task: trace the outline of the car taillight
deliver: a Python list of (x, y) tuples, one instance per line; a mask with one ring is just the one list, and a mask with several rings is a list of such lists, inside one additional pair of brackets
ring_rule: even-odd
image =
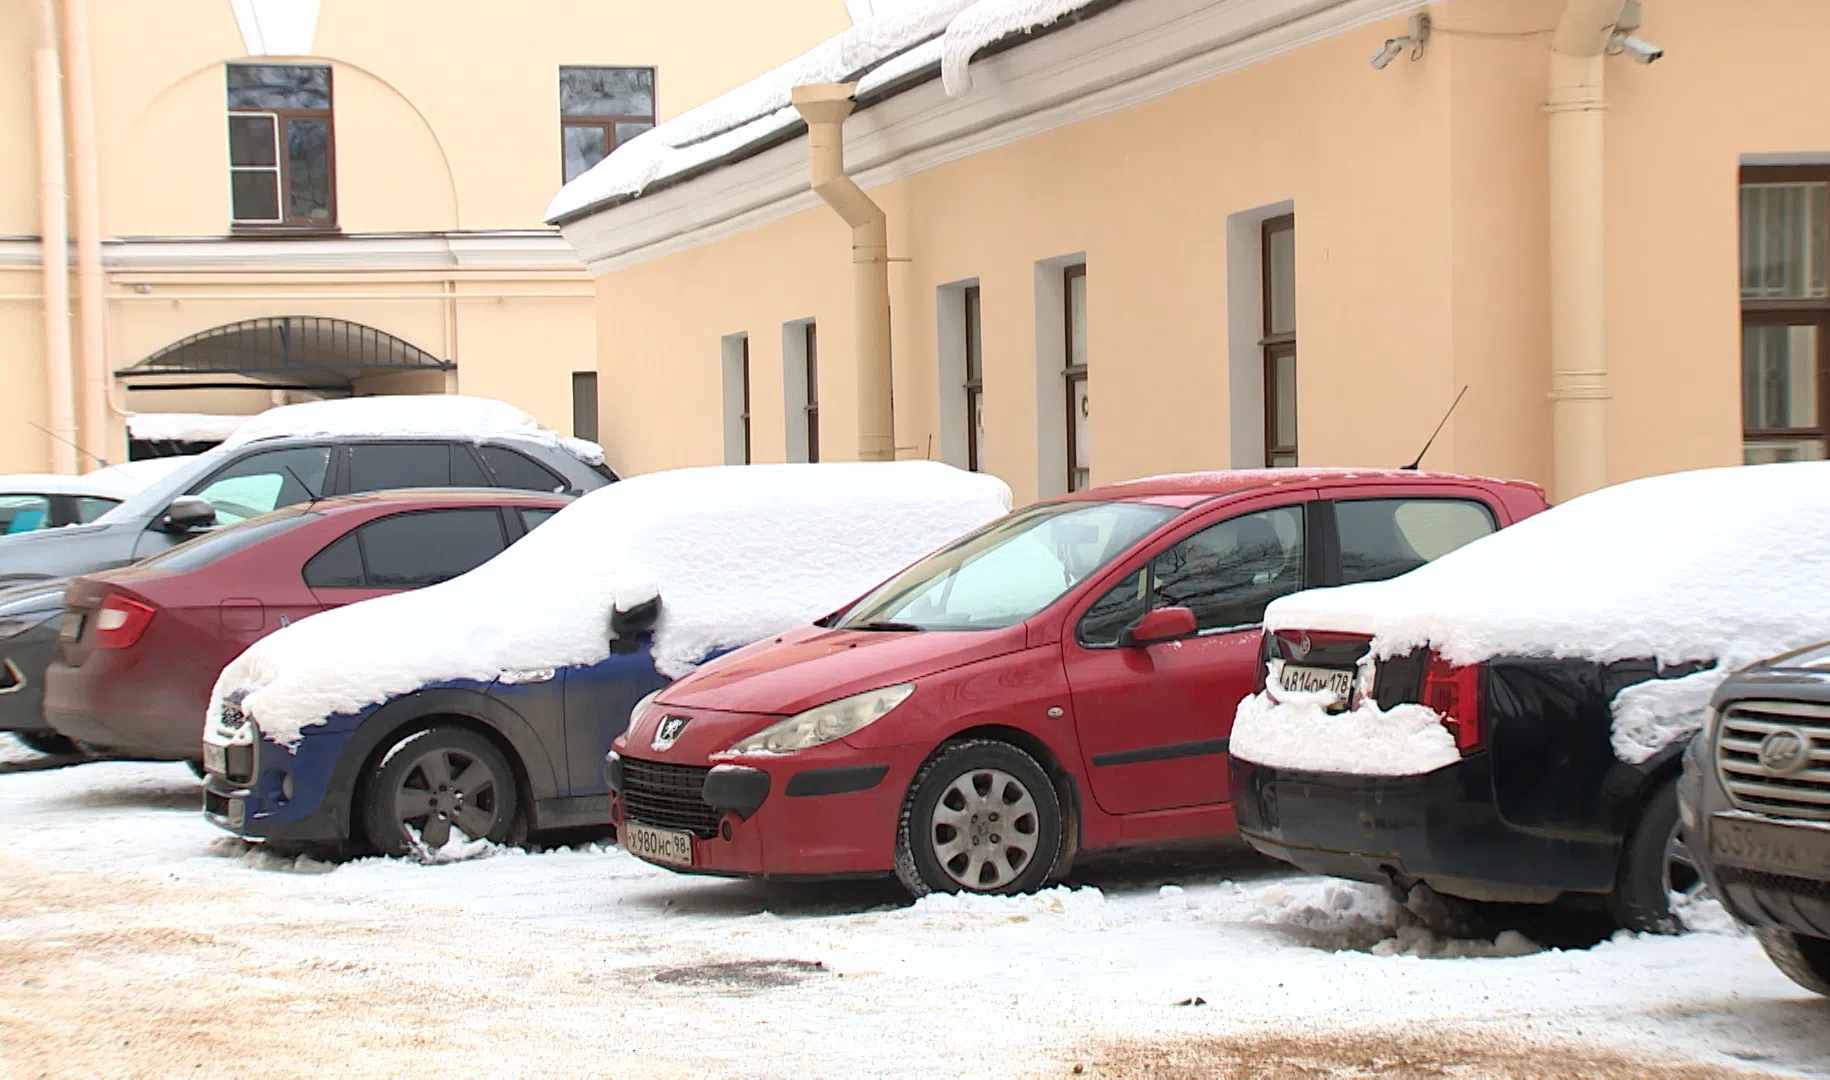
[(1458, 749), (1464, 754), (1484, 746), (1483, 706), (1481, 694), (1481, 665), (1455, 666), (1432, 653), (1427, 666), (1421, 695), (1423, 704), (1441, 716), (1451, 729)]
[(112, 649), (128, 648), (137, 642), (152, 619), (155, 612), (154, 608), (119, 595), (111, 595), (104, 600), (95, 618), (94, 645), (99, 648)]
[(1261, 639), (1253, 691), (1254, 695), (1261, 694), (1267, 689), (1268, 667), (1269, 661), (1272, 656), (1272, 636), (1268, 633), (1261, 633)]

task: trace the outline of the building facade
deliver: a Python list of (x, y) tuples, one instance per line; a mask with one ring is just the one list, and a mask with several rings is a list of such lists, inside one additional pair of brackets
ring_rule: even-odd
[[(846, 25), (841, 0), (801, 0), (767, 7), (720, 0), (661, 9), (567, 0), (528, 7), (470, 0), (165, 0), (21, 0), (0, 7), (0, 144), (16, 167), (0, 172), (0, 354), (10, 391), (0, 403), (0, 471), (86, 468), (125, 457), (129, 414), (248, 414), (281, 400), (366, 393), (459, 391), (511, 400), (559, 431), (595, 434), (597, 317), (590, 278), (566, 242), (541, 219), (553, 189), (641, 131), (723, 91)], [(167, 423), (146, 425), (173, 442), (195, 432)]]
[[(993, 470), (1026, 497), (1165, 471), (1273, 465), (1405, 466), (1460, 397), (1423, 467), (1539, 480), (1561, 499), (1610, 482), (1677, 469), (1824, 455), (1830, 247), (1830, 112), (1815, 89), (1814, 44), (1830, 38), (1830, 7), (1808, 1), (1453, 0), (1431, 5), (1370, 0), (1107, 0), (1046, 26), (1019, 22), (960, 44), (962, 14), (828, 79), (857, 85), (844, 132), (845, 169), (886, 216), (895, 453)], [(807, 129), (778, 114), (750, 119), (727, 97), (722, 151), (683, 157), (636, 189), (618, 179), (620, 153), (562, 193), (551, 214), (595, 275), (600, 378), (637, 389), (602, 395), (606, 445), (629, 469), (812, 456), (811, 415), (822, 459), (857, 455), (860, 295), (849, 224), (810, 191)]]

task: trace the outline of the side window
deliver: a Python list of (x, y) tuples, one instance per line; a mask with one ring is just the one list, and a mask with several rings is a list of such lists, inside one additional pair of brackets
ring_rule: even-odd
[(1479, 501), (1448, 499), (1368, 499), (1335, 502), (1335, 513), (1341, 553), (1342, 580), (1344, 584), (1387, 579), (1403, 574), (1498, 529), (1492, 511)]
[(1261, 622), (1265, 607), (1274, 599), (1301, 590), (1304, 576), (1303, 511), (1300, 506), (1288, 506), (1241, 515), (1208, 527), (1157, 556), (1152, 562), (1151, 607), (1178, 606), (1192, 610), (1199, 630), (1248, 626)]
[(50, 502), (48, 498), (38, 495), (0, 495), (0, 532), (8, 535), (29, 532), (50, 527)]
[(530, 532), (558, 512), (557, 510), (540, 508), (520, 508), (520, 513), (524, 530)]
[(565, 491), (569, 485), (552, 472), (521, 453), (499, 446), (482, 446), (480, 451), (486, 463), (495, 476), (497, 486), (522, 490), (545, 492)]
[(322, 493), (330, 456), (329, 447), (314, 446), (256, 452), (240, 459), (212, 477), (205, 486), (190, 493), (203, 498), (215, 507), (219, 524), (231, 524), (282, 507), (309, 501), (314, 493)]
[(350, 449), (350, 489), (352, 493), (384, 490), (397, 488), (446, 487), (451, 485), (451, 451), (448, 445), (440, 443), (357, 444)]
[(1084, 646), (1116, 646), (1123, 631), (1148, 611), (1148, 568), (1141, 568), (1116, 585), (1090, 607), (1082, 617), (1076, 631), (1077, 640)]
[(470, 447), (463, 445), (452, 444), (450, 448), (451, 456), (451, 482), (453, 486), (486, 488), (493, 486)]
[(355, 532), (346, 534), (322, 550), (305, 564), (303, 575), (306, 585), (312, 589), (335, 588), (362, 588), (365, 580), (363, 563), (358, 539)]
[(100, 497), (79, 496), (75, 498), (78, 521), (83, 524), (91, 523), (119, 504), (117, 500)]
[(433, 584), (461, 575), (500, 553), (506, 545), (500, 516), (494, 508), (469, 508), (401, 513), (372, 522), (358, 530), (371, 588), (414, 588)]

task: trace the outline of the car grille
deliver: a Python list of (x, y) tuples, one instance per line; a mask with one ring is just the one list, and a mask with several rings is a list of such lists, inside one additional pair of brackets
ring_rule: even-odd
[[(1830, 706), (1778, 701), (1742, 701), (1729, 706), (1720, 720), (1716, 745), (1716, 761), (1719, 777), (1732, 803), (1741, 810), (1772, 816), (1830, 822)], [(1796, 734), (1803, 743), (1806, 760), (1794, 769), (1775, 769), (1762, 762), (1762, 749), (1769, 738), (1782, 733)]]
[(710, 768), (667, 764), (624, 758), (621, 796), (627, 817), (647, 825), (685, 830), (702, 839), (711, 838), (717, 831), (721, 814), (703, 801), (703, 791)]

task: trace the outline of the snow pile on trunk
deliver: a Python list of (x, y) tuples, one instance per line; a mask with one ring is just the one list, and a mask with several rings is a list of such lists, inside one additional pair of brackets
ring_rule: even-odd
[(230, 693), (246, 692), (240, 707), (277, 743), (296, 746), (301, 729), (446, 679), (490, 681), (506, 671), (594, 664), (608, 657), (610, 610), (658, 595), (662, 603), (652, 645), (657, 669), (672, 677), (683, 675), (705, 656), (805, 624), (847, 604), (920, 557), (1010, 510), (1011, 492), (1001, 480), (933, 462), (767, 465), (690, 469), (639, 476), (595, 491), (577, 500), (492, 561), (452, 581), (312, 615), (257, 642), (223, 671), (214, 688), (210, 716)]
[(1454, 664), (1472, 664), (1506, 654), (1602, 662), (1649, 657), (1667, 664), (1714, 660), (1716, 668), (1698, 675), (1628, 688), (1615, 701), (1613, 745), (1621, 759), (1637, 763), (1696, 730), (1713, 689), (1738, 667), (1823, 639), (1830, 631), (1830, 461), (1692, 471), (1637, 480), (1583, 495), (1395, 579), (1299, 593), (1273, 602), (1265, 614), (1266, 629), (1330, 630), (1371, 635), (1373, 656), (1386, 658), (1429, 646)]
[(228, 439), (251, 416), (187, 413), (138, 413), (127, 418), (127, 429), (131, 439), (146, 441), (219, 442)]
[(1364, 694), (1353, 709), (1330, 713), (1338, 698), (1332, 692), (1300, 693), (1278, 689), (1282, 661), (1272, 661), (1265, 691), (1239, 702), (1228, 750), (1236, 758), (1276, 768), (1315, 772), (1392, 776), (1419, 775), (1459, 761), (1459, 749), (1437, 713), (1422, 705), (1404, 704), (1385, 711)]
[(260, 439), (281, 436), (428, 436), (481, 439), (493, 436), (518, 436), (560, 446), (585, 463), (593, 465), (603, 463), (602, 447), (588, 441), (559, 435), (516, 406), (498, 400), (461, 395), (387, 395), (308, 402), (276, 407), (246, 420), (223, 443), (229, 448)]

